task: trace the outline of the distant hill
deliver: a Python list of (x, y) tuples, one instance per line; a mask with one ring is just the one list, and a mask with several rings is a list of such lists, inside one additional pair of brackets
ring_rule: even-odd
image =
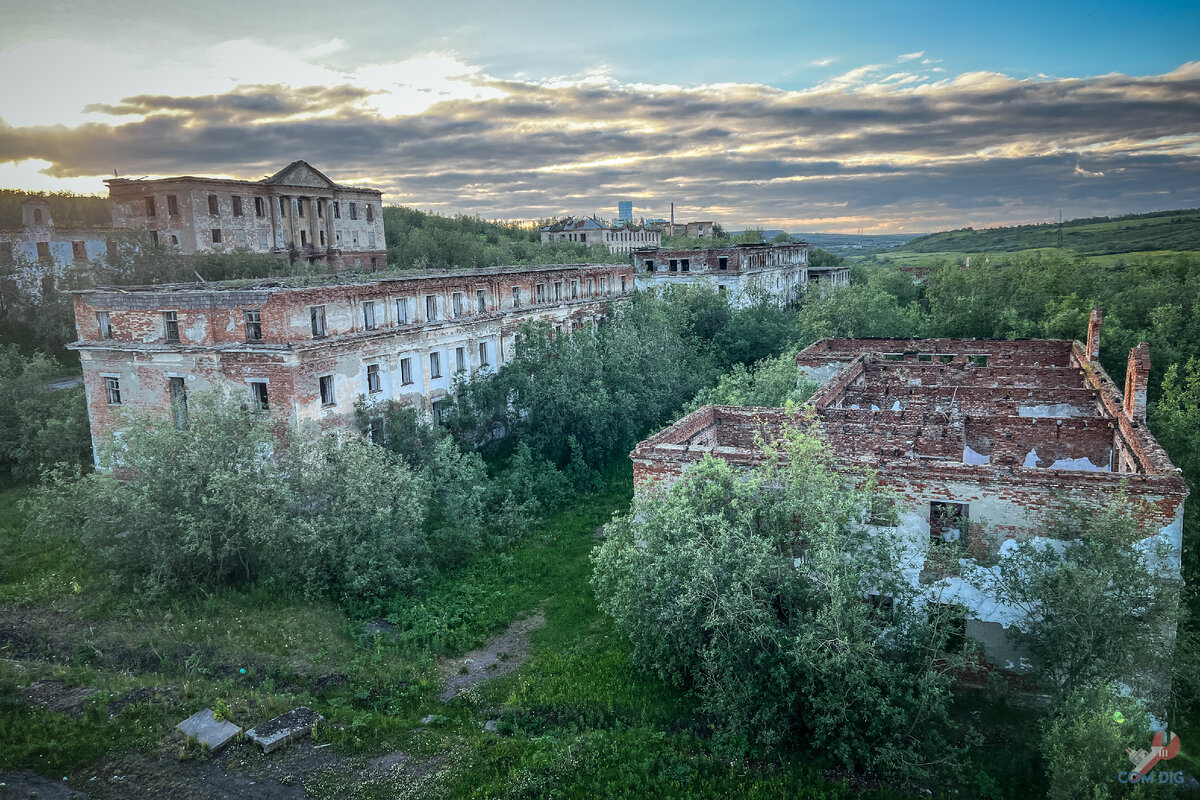
[[(794, 239), (804, 241), (815, 247), (831, 251), (842, 250), (866, 250), (878, 248), (896, 248), (917, 237), (927, 235), (922, 233), (904, 234), (876, 234), (810, 233), (797, 232), (788, 234)], [(769, 241), (778, 234), (786, 232), (781, 229), (763, 230), (764, 239)], [(745, 232), (744, 231), (729, 231), (731, 236), (738, 236)]]
[[(1200, 208), (1125, 215), (1117, 217), (1096, 217), (1070, 220), (1062, 223), (1062, 247), (1084, 255), (1098, 255), (1163, 250), (1200, 250)], [(1059, 224), (1055, 223), (992, 228), (977, 230), (970, 228), (940, 232), (913, 239), (896, 250), (903, 252), (923, 253), (946, 252), (977, 253), (1009, 252), (1036, 248), (1057, 247), (1059, 243)]]

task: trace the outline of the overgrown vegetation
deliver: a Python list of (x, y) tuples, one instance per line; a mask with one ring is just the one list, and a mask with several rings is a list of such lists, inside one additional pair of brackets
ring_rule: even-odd
[(21, 202), (31, 198), (43, 198), (49, 202), (51, 215), (57, 227), (108, 227), (112, 225), (112, 217), (108, 198), (95, 195), (83, 195), (67, 191), (45, 192), (32, 192), (16, 189), (0, 189), (0, 228), (18, 228), (22, 225)]

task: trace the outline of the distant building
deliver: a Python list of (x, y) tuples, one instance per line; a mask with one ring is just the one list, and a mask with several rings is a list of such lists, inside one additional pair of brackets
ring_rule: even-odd
[(678, 236), (683, 236), (695, 238), (712, 238), (715, 223), (711, 221), (701, 221), (697, 222), (693, 222), (673, 224), (667, 224), (671, 229), (671, 235)]
[(636, 282), (639, 289), (654, 289), (672, 285), (707, 285), (725, 297), (733, 307), (742, 307), (752, 304), (759, 293), (769, 293), (784, 302), (789, 301), (795, 292), (817, 287), (822, 291), (849, 284), (849, 269), (845, 267), (811, 267), (808, 260), (808, 244), (801, 242), (789, 244), (741, 244), (723, 248), (676, 250), (654, 249), (638, 249), (633, 255)]
[(387, 260), (380, 190), (338, 184), (304, 161), (296, 161), (269, 177), (256, 182), (187, 176), (147, 180), (107, 179), (115, 227), (147, 229), (155, 243), (178, 249), (183, 254), (241, 249), (327, 264), (335, 269), (356, 268), (385, 269)]
[(621, 223), (632, 224), (633, 222), (633, 203), (630, 201), (620, 201), (618, 204), (618, 218)]
[(540, 229), (542, 243), (566, 241), (590, 244), (596, 243), (603, 244), (612, 252), (629, 253), (638, 248), (657, 247), (661, 244), (661, 232), (645, 226), (615, 226), (595, 217), (570, 217)]

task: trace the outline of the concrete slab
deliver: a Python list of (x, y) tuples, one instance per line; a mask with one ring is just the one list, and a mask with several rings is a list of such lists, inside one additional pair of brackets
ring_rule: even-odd
[(323, 719), (323, 717), (307, 707), (300, 707), (260, 725), (248, 731), (246, 735), (248, 739), (259, 745), (265, 755), (297, 739), (310, 734), (315, 723)]
[(211, 751), (217, 751), (235, 737), (242, 732), (242, 728), (232, 723), (223, 721), (216, 721), (213, 709), (204, 709), (178, 724), (175, 728), (187, 736), (196, 740)]

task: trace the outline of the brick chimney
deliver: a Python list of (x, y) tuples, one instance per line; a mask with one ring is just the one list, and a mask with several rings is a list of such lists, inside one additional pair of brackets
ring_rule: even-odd
[(1088, 359), (1092, 361), (1097, 361), (1099, 357), (1100, 333), (1103, 314), (1101, 307), (1094, 307), (1091, 312), (1088, 328), (1086, 351)]
[(1139, 422), (1144, 421), (1146, 416), (1147, 394), (1150, 366), (1149, 348), (1147, 342), (1143, 342), (1130, 350), (1125, 381), (1124, 412), (1133, 420)]

